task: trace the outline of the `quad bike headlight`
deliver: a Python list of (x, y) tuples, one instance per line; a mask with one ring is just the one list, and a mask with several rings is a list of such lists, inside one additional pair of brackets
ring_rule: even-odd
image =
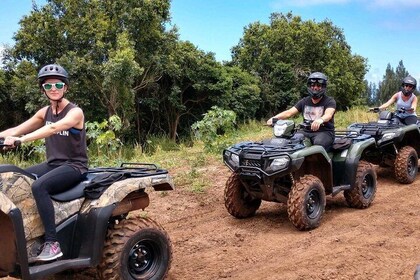
[(236, 165), (239, 165), (239, 156), (237, 154), (233, 154), (232, 152), (230, 159), (231, 157), (232, 162)]
[(382, 138), (383, 141), (386, 141), (391, 139), (394, 138), (395, 134), (396, 133), (392, 132), (390, 133), (385, 133)]
[(224, 153), (224, 159), (228, 165), (234, 168), (238, 167), (239, 165), (239, 157), (238, 155), (231, 152), (227, 150)]
[(392, 132), (384, 133), (380, 141), (383, 142), (391, 140), (396, 138), (399, 137), (400, 133), (396, 131), (394, 132)]
[(270, 165), (270, 168), (274, 171), (275, 171), (279, 170), (284, 169), (289, 165), (289, 161), (290, 161), (289, 157), (281, 157), (279, 158), (273, 159), (273, 160)]

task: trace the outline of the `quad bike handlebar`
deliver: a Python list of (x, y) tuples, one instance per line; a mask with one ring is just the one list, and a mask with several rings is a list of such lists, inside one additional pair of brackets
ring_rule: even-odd
[(380, 111), (379, 107), (372, 107), (368, 109), (368, 112), (372, 112), (376, 113), (380, 112)]
[(5, 142), (5, 138), (1, 137), (0, 140), (0, 147), (3, 147), (3, 149), (12, 149), (13, 147), (17, 147), (21, 145), (21, 141), (19, 140), (14, 141), (14, 144), (12, 145), (7, 145), (3, 142)]
[[(314, 120), (304, 120), (300, 123), (296, 124), (296, 127), (299, 129), (310, 129), (312, 124)], [(271, 125), (266, 125), (269, 126), (274, 127), (274, 126), (278, 120), (281, 120), (277, 118), (272, 118), (272, 122)], [(325, 124), (320, 124), (323, 125)]]
[[(411, 112), (415, 110), (412, 108), (406, 108), (402, 107), (402, 108), (397, 109), (396, 108), (395, 113), (400, 113)], [(368, 112), (372, 112), (377, 113), (384, 110), (382, 110), (378, 107), (372, 107), (368, 109)]]

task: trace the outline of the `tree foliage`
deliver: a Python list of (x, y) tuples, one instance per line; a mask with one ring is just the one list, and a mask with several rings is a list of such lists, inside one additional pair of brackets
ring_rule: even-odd
[(366, 62), (363, 57), (351, 54), (351, 49), (346, 41), (342, 30), (335, 26), (328, 19), (318, 23), (311, 20), (304, 21), (298, 16), (293, 16), (292, 14), (272, 13), (269, 25), (258, 22), (250, 24), (245, 28), (244, 35), (237, 46), (233, 47), (233, 63), (254, 74), (260, 78), (261, 95), (263, 102), (261, 114), (268, 116), (291, 105), (305, 93), (305, 87), (306, 79), (310, 72), (317, 71), (324, 72), (329, 78), (328, 93), (335, 98), (339, 109), (343, 109), (359, 101), (361, 93), (365, 91), (364, 76), (366, 72)]
[(377, 91), (378, 102), (379, 104), (384, 103), (390, 99), (392, 95), (400, 90), (402, 81), (405, 77), (409, 75), (403, 64), (403, 61), (400, 61), (395, 71), (388, 63), (383, 80), (379, 84)]
[(261, 90), (258, 85), (259, 83), (258, 78), (243, 70), (236, 66), (225, 66), (226, 73), (225, 74), (229, 84), (229, 87), (222, 97), (218, 102), (219, 106), (235, 112), (237, 121), (244, 121), (254, 119), (260, 108), (261, 101), (260, 94)]
[[(88, 119), (93, 120), (105, 119), (116, 113), (123, 118), (124, 123), (135, 123), (135, 107), (136, 94), (161, 78), (161, 67), (168, 43), (177, 39), (173, 30), (165, 31), (165, 23), (169, 22), (169, 0), (116, 1), (82, 0), (48, 0), (46, 5), (39, 7), (35, 5), (30, 14), (22, 18), (19, 29), (15, 36), (16, 43), (10, 53), (8, 64), (21, 75), (31, 75), (33, 81), (38, 67), (50, 63), (60, 63), (67, 69), (71, 76), (70, 98), (84, 108)], [(28, 94), (28, 90), (22, 92), (22, 81), (14, 86), (14, 99), (23, 94)], [(38, 107), (41, 100), (35, 99), (28, 102), (30, 108)], [(25, 62), (30, 64), (25, 71), (18, 71)], [(36, 91), (36, 81), (32, 86), (32, 91)], [(18, 81), (22, 78), (17, 76)]]
[(203, 119), (195, 123), (191, 127), (195, 134), (196, 138), (203, 141), (205, 145), (205, 150), (209, 152), (219, 152), (225, 147), (229, 144), (224, 141), (226, 134), (233, 133), (236, 123), (236, 115), (234, 111), (228, 110), (224, 110), (216, 106), (214, 106), (204, 115)]
[(228, 89), (229, 85), (224, 77), (222, 65), (216, 62), (212, 53), (206, 53), (200, 50), (189, 42), (180, 41), (175, 44), (166, 61), (166, 64), (162, 66), (162, 78), (152, 87), (145, 89), (140, 97), (141, 100), (142, 122), (149, 126), (151, 130), (156, 130), (169, 131), (170, 138), (174, 140), (177, 138), (179, 129), (184, 130), (189, 130), (192, 123), (204, 113), (211, 108), (224, 93)]
[[(55, 62), (64, 66), (70, 74), (71, 85), (67, 97), (84, 109), (87, 120), (99, 121), (117, 114), (122, 120), (126, 137), (145, 139), (149, 133), (169, 135), (174, 140), (180, 134), (189, 133), (191, 125), (213, 106), (227, 100), (222, 106), (236, 107), (244, 118), (252, 117), (237, 98), (223, 98), (224, 94), (234, 95), (239, 94), (253, 101), (258, 89), (256, 85), (249, 82), (255, 80), (252, 76), (242, 73), (233, 86), (233, 73), (225, 70), (222, 64), (216, 61), (212, 53), (205, 53), (189, 42), (179, 41), (176, 28), (166, 30), (170, 19), (169, 10), (170, 0), (115, 1), (105, 0), (48, 0), (46, 5), (41, 7), (34, 5), (33, 10), (19, 22), (21, 26), (15, 36), (16, 44), (9, 52), (7, 63), (15, 78), (10, 101), (25, 100), (27, 112), (32, 113), (46, 100), (42, 98), (36, 85), (36, 71), (42, 65)], [(234, 106), (228, 102), (236, 102)], [(253, 107), (250, 112), (257, 111)]]
[(118, 139), (140, 142), (153, 135), (164, 135), (174, 140), (189, 134), (194, 123), (200, 123), (203, 117), (213, 114), (231, 118), (226, 112), (232, 112), (237, 122), (265, 118), (291, 106), (306, 93), (306, 79), (310, 72), (317, 71), (325, 72), (329, 79), (327, 94), (335, 98), (339, 109), (386, 99), (399, 87), (400, 79), (407, 74), (401, 62), (395, 73), (390, 66), (378, 88), (363, 81), (367, 70), (366, 59), (358, 55), (353, 55), (342, 30), (328, 20), (317, 22), (311, 20), (305, 21), (291, 13), (275, 13), (271, 15), (269, 24), (254, 22), (245, 27), (243, 35), (238, 44), (232, 48), (232, 61), (222, 64), (216, 61), (213, 53), (206, 53), (191, 43), (179, 40), (176, 26), (170, 27), (169, 0), (132, 0), (124, 1), (102, 0), (47, 0), (44, 6), (34, 5), (32, 11), (21, 19), (19, 29), (15, 35), (15, 45), (6, 49), (3, 59), (4, 69), (0, 71), (0, 104), (11, 117), (0, 122), (1, 127), (19, 123), (49, 102), (40, 92), (36, 77), (39, 67), (49, 63), (60, 63), (70, 72), (70, 88), (66, 97), (83, 108), (88, 122), (100, 124), (116, 115), (121, 121)]

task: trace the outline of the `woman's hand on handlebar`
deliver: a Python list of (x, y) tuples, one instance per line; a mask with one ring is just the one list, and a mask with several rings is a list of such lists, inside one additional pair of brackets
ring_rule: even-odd
[(18, 146), (20, 146), (21, 142), (22, 142), (20, 138), (18, 137), (11, 136), (7, 136), (7, 137), (2, 139), (1, 143), (3, 147), (3, 149), (7, 150), (8, 149), (12, 149)]
[(372, 107), (371, 109), (370, 107), (368, 111), (377, 113), (381, 110), (380, 109), (379, 107)]

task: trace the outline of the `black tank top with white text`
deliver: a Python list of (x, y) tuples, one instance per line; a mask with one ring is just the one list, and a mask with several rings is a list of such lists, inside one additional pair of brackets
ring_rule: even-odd
[[(73, 167), (77, 169), (82, 173), (86, 172), (88, 168), (87, 146), (86, 141), (86, 131), (84, 123), (82, 129), (71, 128), (67, 130), (58, 132), (50, 136), (45, 139), (46, 148), (47, 162), (52, 165), (61, 165), (65, 164)], [(65, 117), (70, 110), (77, 107), (74, 103), (70, 103), (57, 115), (53, 114), (51, 106), (48, 107), (45, 116), (45, 125), (57, 122)]]

